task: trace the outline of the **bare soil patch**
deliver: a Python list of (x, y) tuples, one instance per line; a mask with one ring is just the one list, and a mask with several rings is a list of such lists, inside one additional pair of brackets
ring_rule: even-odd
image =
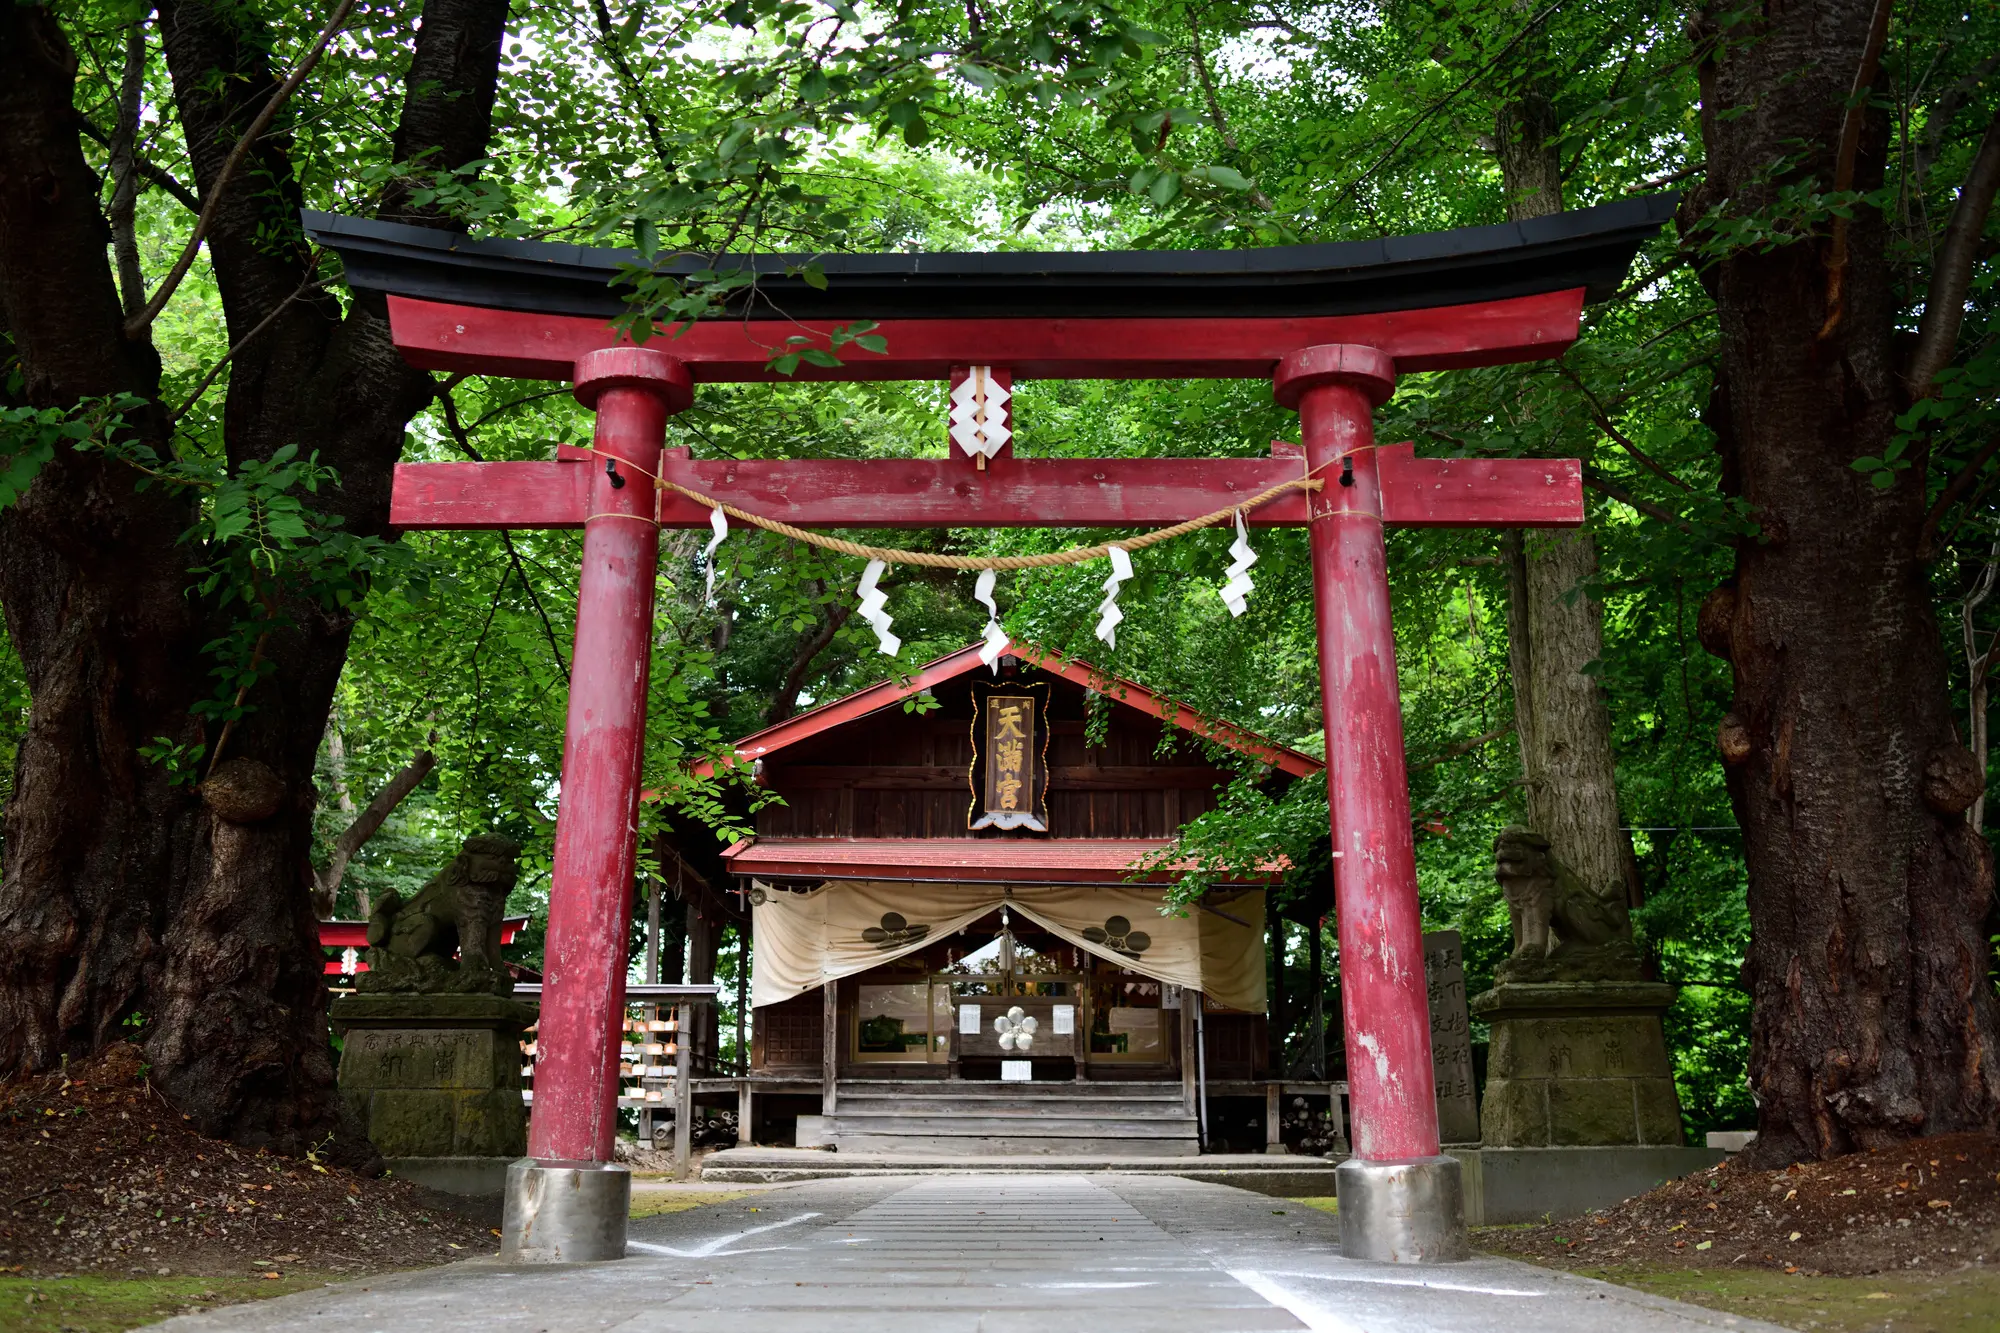
[(497, 1234), (479, 1222), (449, 1211), (450, 1201), (403, 1181), (365, 1179), (326, 1163), (280, 1157), (203, 1137), (146, 1084), (139, 1049), (123, 1044), (98, 1059), (57, 1074), (0, 1084), (0, 1272), (40, 1278), (57, 1274), (237, 1276), (273, 1282), (301, 1273), (349, 1275), (437, 1264), (497, 1251)]
[(1873, 1151), (1771, 1171), (1750, 1170), (1731, 1160), (1582, 1218), (1538, 1226), (1481, 1229), (1476, 1247), (1561, 1267), (1669, 1264), (1681, 1268), (1758, 1267), (1808, 1275), (1854, 1276), (1910, 1270), (1941, 1271), (2000, 1259), (2000, 1134), (1960, 1133), (1912, 1141), (1896, 1149)]

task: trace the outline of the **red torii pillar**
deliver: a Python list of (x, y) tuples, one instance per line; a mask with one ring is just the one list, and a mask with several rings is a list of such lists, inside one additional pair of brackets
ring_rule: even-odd
[[(1283, 449), (1266, 459), (1023, 459), (1004, 455), (980, 472), (968, 460), (701, 460), (663, 456), (665, 418), (689, 403), (692, 381), (764, 379), (768, 348), (797, 326), (701, 326), (660, 346), (631, 347), (599, 321), (389, 298), (395, 342), (419, 366), (576, 380), (578, 399), (596, 408), (595, 466), (577, 461), (403, 465), (398, 471), (391, 521), (402, 528), (583, 527), (586, 533), (557, 837), (530, 1156), (510, 1168), (503, 1257), (570, 1261), (623, 1255), (628, 1174), (610, 1166), (658, 526), (705, 527), (706, 509), (652, 487), (653, 471), (799, 526), (1149, 526), (1228, 506), (1298, 473), (1297, 456)], [(1438, 369), (1558, 355), (1575, 337), (1581, 289), (1449, 309), (1294, 321), (912, 321), (883, 330), (908, 359), (890, 367), (863, 363), (854, 377), (937, 378), (1008, 346), (1027, 364), (1036, 348), (1062, 347), (1035, 372), (1076, 378), (1261, 373), (1275, 362), (1277, 400), (1300, 411), (1305, 462), (1326, 484), (1306, 501), (1284, 496), (1250, 517), (1253, 524), (1306, 524), (1314, 565), (1355, 1153), (1339, 1170), (1343, 1248), (1349, 1256), (1400, 1261), (1445, 1261), (1467, 1253), (1457, 1161), (1440, 1154), (1383, 524), (1571, 526), (1583, 520), (1579, 465), (1572, 460), (1417, 460), (1408, 445), (1374, 446), (1371, 413), (1393, 390), (1396, 368)], [(1155, 334), (1187, 333), (1166, 359), (1154, 359)]]
[(1273, 380), (1278, 402), (1299, 411), (1307, 466), (1329, 483), (1310, 496), (1309, 546), (1313, 571), (1341, 966), (1341, 984), (1354, 1154), (1336, 1170), (1344, 1251), (1350, 1257), (1400, 1261), (1468, 1258), (1459, 1162), (1441, 1153), (1427, 993), (1383, 521), (1383, 500), (1373, 434), (1373, 410), (1394, 392), (1395, 361), (1375, 347), (1336, 343), (1306, 348), (1285, 357)]
[(683, 363), (657, 350), (621, 345), (587, 353), (575, 363), (575, 397), (596, 412), (593, 447), (639, 475), (593, 470), (589, 483), (552, 876), (528, 1157), (509, 1167), (502, 1254), (517, 1259), (565, 1262), (624, 1257), (630, 1172), (610, 1168), (616, 1130), (627, 959), (658, 548), (657, 496), (650, 477), (659, 469), (667, 417), (692, 402), (692, 377)]

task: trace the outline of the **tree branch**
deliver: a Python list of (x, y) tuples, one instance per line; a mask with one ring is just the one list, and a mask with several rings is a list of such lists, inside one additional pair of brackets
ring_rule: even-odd
[(1606, 479), (1599, 473), (1586, 466), (1582, 478), (1583, 484), (1642, 513), (1673, 526), (1692, 536), (1700, 535), (1693, 524), (1668, 510), (1636, 496)]
[(646, 129), (647, 135), (661, 166), (670, 170), (675, 166), (664, 140), (659, 120), (645, 97), (644, 86), (625, 58), (611, 17), (604, 0), (592, 0), (592, 8), (600, 35), (600, 50), (621, 77)]
[(1516, 723), (1511, 719), (1499, 727), (1476, 736), (1455, 742), (1447, 746), (1436, 755), (1424, 761), (1409, 765), (1408, 771), (1412, 773), (1425, 771), (1474, 751), (1511, 733)]
[(1353, 192), (1381, 166), (1391, 158), (1417, 129), (1474, 85), (1561, 7), (1565, 0), (1556, 0), (1532, 17), (1498, 53), (1449, 92), (1410, 121), (1385, 150), (1325, 204), (1318, 207), (1322, 213), (1327, 212)]
[(422, 749), (391, 779), (354, 821), (337, 837), (332, 855), (326, 868), (315, 873), (316, 906), (323, 918), (330, 917), (338, 889), (351, 858), (380, 828), (387, 818), (436, 766), (436, 756), (428, 749)]
[(147, 53), (143, 18), (127, 27), (123, 67), (116, 102), (117, 123), (109, 145), (109, 171), (113, 185), (109, 214), (123, 310), (128, 316), (137, 312), (146, 298), (137, 240), (135, 218), (137, 192), (135, 152)]
[(1941, 246), (1934, 261), (1918, 335), (1904, 380), (1913, 399), (1928, 396), (1938, 372), (1952, 360), (1963, 319), (1966, 298), (1987, 219), (2000, 183), (2000, 112), (1996, 112), (1984, 135), (1946, 227)]
[(125, 335), (132, 339), (144, 333), (169, 300), (190, 269), (211, 226), (231, 178), (287, 100), (311, 72), (344, 23), (357, 0), (341, 0), (332, 16), (292, 74), (279, 86), (227, 156), (208, 192), (209, 197), (182, 252), (157, 292), (144, 308), (125, 323)]
[[(1192, 58), (1213, 122), (1224, 145), (1231, 157), (1240, 160), (1240, 150), (1235, 135), (1228, 125), (1203, 49), (1196, 10), (1190, 8), (1188, 18), (1192, 40)], [(1276, 211), (1268, 196), (1258, 187), (1253, 186), (1250, 193), (1254, 203), (1266, 212)]]
[(304, 279), (291, 296), (275, 305), (269, 313), (241, 339), (227, 349), (223, 356), (209, 369), (183, 402), (169, 417), (168, 425), (170, 429), (181, 420), (213, 383), (222, 370), (241, 349), (269, 327), (290, 304), (317, 285), (313, 275), (321, 257), (320, 252), (315, 252)]
[[(512, 566), (540, 620), (553, 655), (567, 684), (570, 679), (570, 667), (563, 654), (551, 622), (531, 580), (527, 576), (520, 556), (507, 529), (498, 529), (499, 534)], [(457, 376), (436, 388), (435, 395), (440, 403), (449, 430), (460, 450), (476, 462), (485, 461), (471, 443), (467, 431), (460, 421), (451, 389), (459, 381)]]
[[(1836, 195), (1851, 190), (1869, 93), (1879, 70), (1880, 57), (1886, 38), (1894, 0), (1877, 0), (1863, 54), (1847, 101), (1836, 159), (1832, 190)], [(1847, 219), (1836, 214), (1832, 222), (1829, 252), (1825, 321), (1817, 336), (1822, 341), (1831, 335), (1842, 318), (1844, 273), (1847, 259)]]
[[(155, 163), (135, 151), (132, 159), (136, 173), (160, 188), (191, 212), (199, 215), (202, 210), (201, 201), (194, 191)], [(84, 136), (109, 149), (112, 143), (112, 137), (88, 121), (78, 116), (78, 129)]]
[[(796, 709), (798, 696), (813, 663), (832, 642), (838, 632), (851, 616), (854, 603), (842, 601), (827, 606), (825, 618), (819, 622), (811, 633), (802, 638), (795, 652), (793, 661), (775, 699), (766, 714), (766, 726), (775, 725), (791, 717)], [(824, 597), (825, 583), (824, 579), (816, 581), (819, 593)]]
[(1977, 64), (1941, 95), (1927, 113), (1925, 133), (1916, 153), (1916, 174), (1920, 189), (1940, 151), (1944, 137), (1953, 121), (2000, 65), (2000, 54), (1996, 54)]
[(1713, 361), (1718, 353), (1712, 349), (1688, 359), (1642, 384), (1635, 385), (1609, 400), (1605, 405), (1606, 411), (1614, 411), (1641, 392), (1670, 384), (1689, 372)]
[(1613, 303), (1627, 300), (1637, 296), (1687, 263), (1686, 255), (1678, 251), (1619, 290), (1611, 299)]
[(1996, 432), (1974, 457), (1951, 478), (1926, 515), (1920, 534), (1918, 545), (1920, 558), (1929, 559), (1934, 555), (1934, 544), (1938, 528), (1946, 514), (1972, 487), (1985, 467), (2000, 450), (2000, 432)]
[(1592, 417), (1602, 432), (1616, 443), (1636, 461), (1666, 481), (1686, 491), (1692, 492), (1693, 487), (1653, 459), (1614, 425), (1593, 393), (1572, 368), (1558, 361), (1557, 370), (1571, 381), (1588, 403)]

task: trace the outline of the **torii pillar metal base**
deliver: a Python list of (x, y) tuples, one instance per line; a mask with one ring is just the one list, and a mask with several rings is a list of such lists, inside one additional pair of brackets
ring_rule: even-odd
[(594, 473), (586, 522), (554, 859), (528, 1156), (509, 1167), (500, 1257), (511, 1262), (577, 1262), (623, 1258), (630, 1190), (629, 1172), (613, 1163), (627, 949), (636, 857), (636, 823), (658, 546), (656, 475), (663, 447), (666, 417), (692, 401), (691, 377), (682, 362), (656, 349), (619, 347), (591, 352), (575, 363), (576, 398), (596, 411), (595, 446), (617, 470)]
[(1309, 543), (1313, 565), (1335, 869), (1343, 1005), (1355, 1155), (1336, 1170), (1343, 1253), (1350, 1258), (1425, 1263), (1469, 1258), (1458, 1161), (1440, 1153), (1426, 986), (1382, 515), (1371, 412), (1394, 392), (1394, 359), (1375, 347), (1338, 344), (1304, 348), (1282, 360), (1273, 383), (1279, 403), (1299, 409), (1307, 465), (1327, 484), (1310, 495)]

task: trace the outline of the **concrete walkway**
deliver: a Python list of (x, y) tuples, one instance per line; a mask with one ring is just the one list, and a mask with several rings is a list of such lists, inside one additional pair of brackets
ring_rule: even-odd
[(1314, 1209), (1218, 1185), (1159, 1177), (1100, 1175), (907, 1177), (818, 1181), (634, 1223), (627, 1261), (556, 1268), (510, 1268), (490, 1259), (356, 1283), (169, 1321), (156, 1327), (182, 1333), (215, 1330), (313, 1330), (317, 1333), (572, 1333), (608, 1329), (639, 1333), (1219, 1333), (1305, 1329), (1342, 1333), (1404, 1332), (1679, 1333), (1724, 1329), (1776, 1333), (1775, 1327), (1495, 1258), (1427, 1269), (1349, 1262), (1339, 1257), (1337, 1220)]

